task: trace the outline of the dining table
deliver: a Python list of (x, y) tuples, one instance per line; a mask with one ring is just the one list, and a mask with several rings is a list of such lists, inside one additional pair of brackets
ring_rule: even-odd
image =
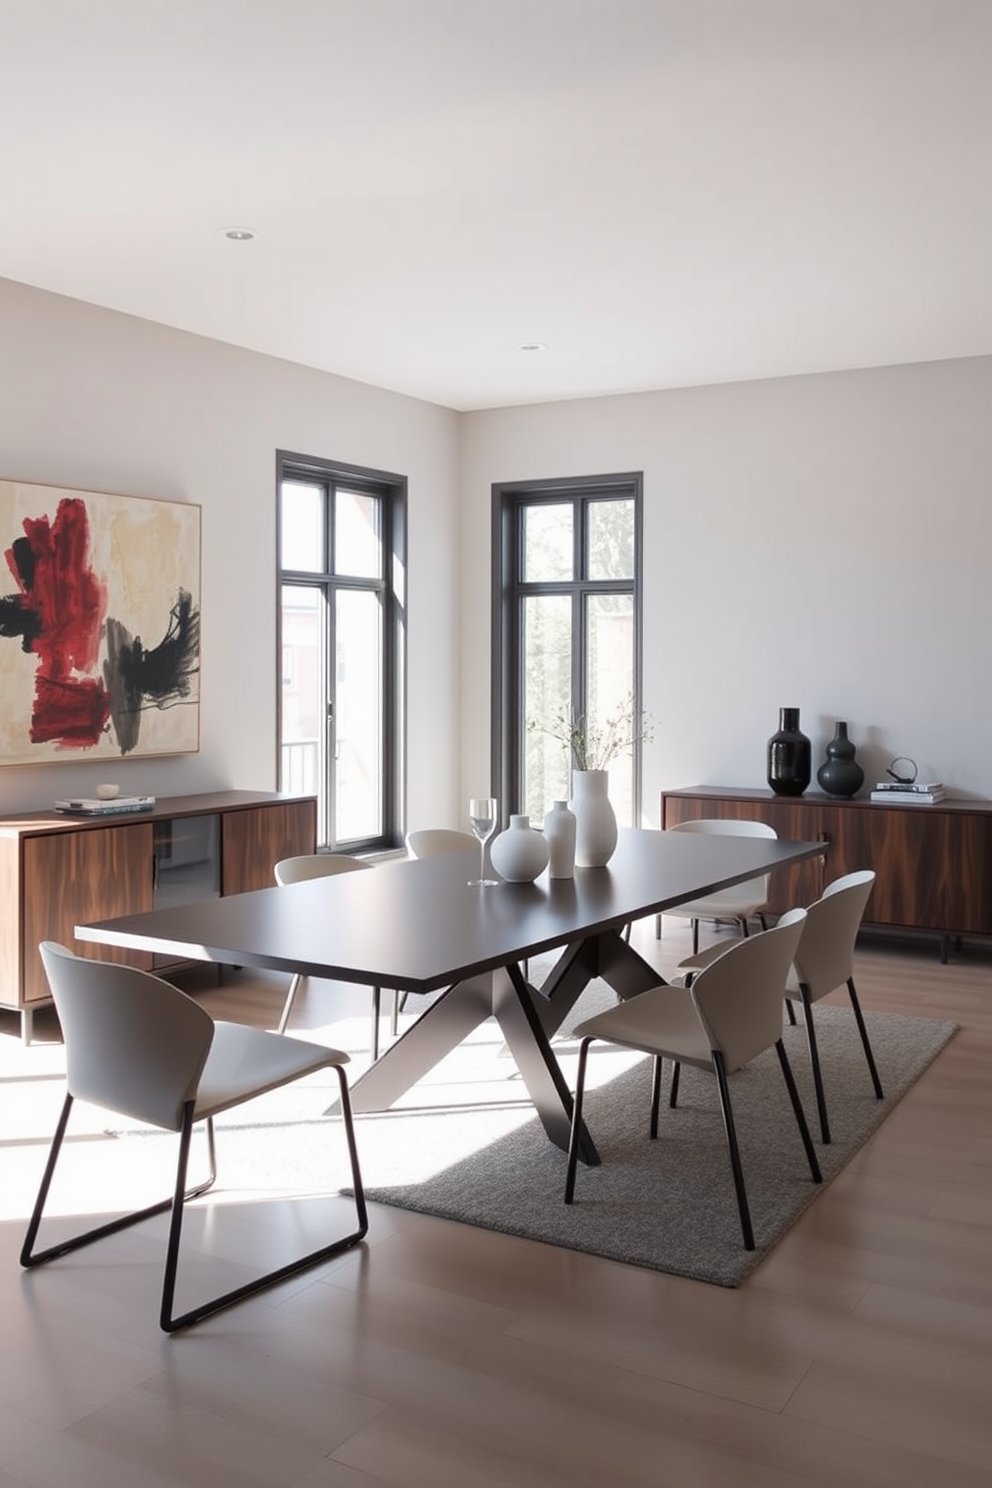
[[(624, 932), (632, 922), (826, 852), (825, 843), (631, 829), (621, 829), (616, 850), (605, 867), (576, 868), (572, 877), (550, 879), (546, 870), (533, 882), (478, 885), (478, 853), (472, 848), (430, 858), (387, 861), (372, 873), (348, 874), (183, 904), (75, 926), (78, 941), (230, 966), (251, 967), (399, 990), (421, 1000), (419, 1014), (352, 1086), (352, 1102), (357, 1113), (387, 1109), (487, 1018), (494, 1017), (550, 1141), (567, 1149), (573, 1099), (552, 1047), (552, 1039), (590, 981), (601, 979), (623, 1000), (661, 984), (663, 977), (630, 943)], [(525, 974), (532, 958), (554, 951), (553, 965), (538, 987)], [(591, 1136), (583, 1130), (579, 1154), (587, 1164), (599, 1161)]]

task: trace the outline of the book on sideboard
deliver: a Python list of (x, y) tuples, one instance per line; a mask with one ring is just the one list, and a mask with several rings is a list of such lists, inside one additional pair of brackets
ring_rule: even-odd
[(95, 798), (73, 798), (54, 801), (54, 810), (59, 814), (91, 817), (119, 815), (153, 810), (157, 799), (152, 795), (124, 797), (120, 796), (109, 799)]
[(877, 782), (873, 789), (878, 792), (892, 792), (920, 794), (926, 794), (944, 790), (943, 782), (939, 781), (919, 782), (921, 781), (906, 782), (889, 780)]
[(876, 789), (871, 792), (870, 800), (876, 803), (922, 805), (937, 804), (945, 799), (945, 793), (942, 787), (931, 791), (909, 790), (905, 791)]

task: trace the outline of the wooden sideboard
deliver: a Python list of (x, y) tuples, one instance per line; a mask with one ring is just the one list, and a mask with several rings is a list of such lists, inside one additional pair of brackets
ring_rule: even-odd
[(30, 1041), (32, 1010), (51, 998), (37, 946), (44, 939), (59, 941), (85, 955), (105, 957), (148, 969), (164, 969), (148, 955), (74, 942), (75, 924), (149, 910), (162, 903), (241, 893), (274, 884), (273, 866), (280, 858), (316, 851), (316, 797), (242, 791), (227, 791), (160, 799), (151, 811), (94, 818), (65, 817), (50, 811), (0, 817), (0, 1006), (20, 1011), (23, 1039)]
[(810, 792), (800, 797), (781, 797), (768, 790), (706, 787), (663, 792), (661, 799), (661, 824), (665, 829), (682, 820), (712, 817), (754, 818), (769, 823), (783, 839), (821, 840), (828, 846), (824, 857), (773, 874), (770, 886), (770, 908), (775, 914), (818, 898), (826, 883), (851, 871), (874, 868), (877, 878), (864, 921), (868, 925), (905, 930), (927, 931), (941, 937), (943, 957), (950, 938), (965, 935), (992, 936), (992, 801), (949, 800), (935, 805), (888, 805), (864, 799), (841, 799)]

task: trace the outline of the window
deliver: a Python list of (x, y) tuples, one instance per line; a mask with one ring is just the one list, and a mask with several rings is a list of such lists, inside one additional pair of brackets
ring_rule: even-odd
[(280, 789), (318, 796), (318, 845), (351, 851), (397, 845), (402, 841), (402, 756), (403, 596), (406, 482), (400, 477), (281, 453), (277, 456), (279, 571), (279, 696)]
[[(552, 802), (570, 795), (570, 761), (559, 738), (572, 716), (581, 716), (600, 729), (629, 702), (636, 718), (640, 710), (641, 476), (624, 475), (548, 483), (515, 483), (494, 487), (494, 753), (503, 815), (519, 810), (539, 821)], [(634, 825), (639, 811), (640, 749), (635, 747), (610, 764), (610, 796), (620, 825)]]

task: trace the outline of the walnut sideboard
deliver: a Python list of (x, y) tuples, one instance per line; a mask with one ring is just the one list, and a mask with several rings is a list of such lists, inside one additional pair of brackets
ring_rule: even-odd
[(770, 908), (775, 914), (818, 898), (826, 883), (851, 871), (873, 868), (877, 876), (864, 924), (900, 930), (925, 931), (940, 937), (942, 960), (952, 938), (968, 935), (992, 936), (992, 800), (949, 800), (933, 805), (890, 805), (863, 799), (840, 799), (809, 791), (800, 797), (783, 797), (766, 790), (705, 786), (666, 792), (661, 796), (661, 824), (665, 828), (684, 820), (711, 817), (753, 818), (770, 824), (781, 837), (826, 843), (825, 856), (776, 873), (770, 882)]
[(160, 799), (148, 812), (91, 818), (68, 817), (49, 811), (0, 817), (0, 1006), (20, 1012), (22, 1039), (31, 1041), (33, 1011), (51, 998), (37, 946), (44, 939), (59, 941), (84, 955), (107, 957), (146, 969), (165, 969), (164, 957), (74, 942), (75, 924), (145, 911), (163, 904), (245, 892), (274, 884), (273, 867), (281, 858), (316, 851), (316, 797), (242, 791), (226, 791)]

